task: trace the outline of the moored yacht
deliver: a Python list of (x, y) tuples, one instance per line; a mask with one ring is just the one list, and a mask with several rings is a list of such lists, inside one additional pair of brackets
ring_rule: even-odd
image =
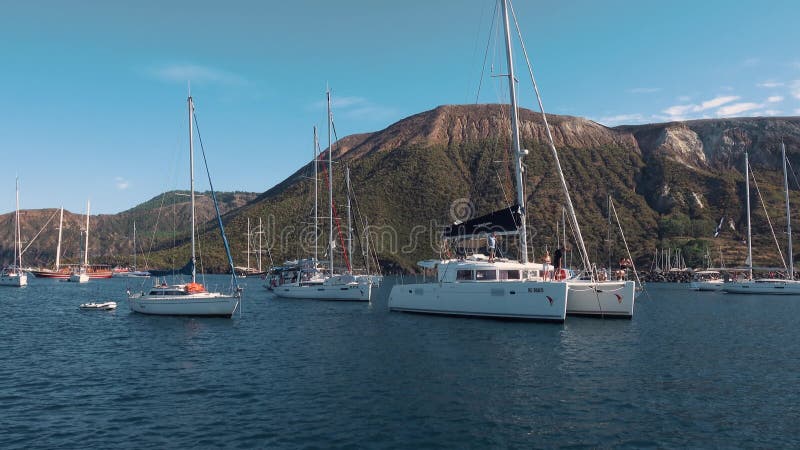
[(188, 264), (191, 276), (191, 282), (168, 285), (164, 283), (153, 286), (146, 292), (134, 293), (128, 292), (128, 297), (131, 310), (138, 313), (156, 315), (205, 316), (231, 317), (239, 306), (241, 299), (241, 291), (236, 282), (236, 276), (228, 243), (220, 215), (214, 190), (209, 178), (212, 197), (215, 207), (219, 228), (232, 276), (231, 282), (232, 294), (226, 294), (206, 291), (206, 287), (196, 281), (196, 234), (195, 225), (196, 221), (195, 204), (193, 131), (192, 122), (194, 114), (193, 100), (190, 94), (187, 100), (189, 121), (189, 149), (191, 216), (191, 258)]
[(437, 282), (394, 285), (390, 293), (388, 302), (390, 311), (492, 318), (504, 318), (564, 322), (567, 306), (567, 284), (560, 281), (543, 281), (540, 267), (528, 261), (526, 218), (523, 206), (526, 202), (522, 159), (528, 152), (521, 148), (517, 100), (511, 42), (507, 0), (501, 0), (502, 18), (504, 27), (510, 106), (511, 140), (516, 192), (516, 205), (464, 222), (457, 222), (444, 232), (445, 243), (486, 238), (497, 235), (518, 235), (520, 260), (511, 262), (477, 257), (422, 262), (423, 267), (427, 266), (437, 272)]
[(21, 232), (19, 206), (19, 182), (17, 178), (16, 185), (16, 201), (15, 216), (14, 239), (14, 260), (12, 265), (4, 268), (0, 272), (0, 285), (5, 286), (21, 287), (27, 285), (27, 273), (21, 268), (22, 264)]
[(690, 283), (690, 289), (697, 291), (718, 291), (722, 289), (724, 282), (720, 272), (715, 270), (702, 270), (694, 272), (692, 280)]

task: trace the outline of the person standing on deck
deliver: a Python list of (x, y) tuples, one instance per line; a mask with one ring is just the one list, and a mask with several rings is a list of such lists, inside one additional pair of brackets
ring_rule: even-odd
[(497, 233), (493, 232), (491, 234), (487, 236), (487, 245), (489, 252), (489, 263), (494, 262), (495, 257), (496, 243), (496, 234)]

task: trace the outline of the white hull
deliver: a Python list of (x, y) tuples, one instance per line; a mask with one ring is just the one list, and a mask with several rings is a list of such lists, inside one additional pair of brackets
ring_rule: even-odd
[(159, 296), (135, 296), (129, 297), (130, 309), (134, 312), (152, 315), (197, 316), (231, 317), (239, 305), (239, 298), (230, 296), (224, 296), (220, 294), (203, 293), (202, 294), (167, 297)]
[(742, 294), (775, 295), (800, 295), (800, 281), (783, 280), (775, 279), (760, 280), (737, 282), (732, 282), (724, 283), (722, 290), (727, 293)]
[(117, 303), (112, 301), (110, 302), (96, 303), (94, 302), (81, 304), (78, 308), (82, 309), (109, 310), (116, 309)]
[(89, 281), (89, 275), (85, 273), (79, 273), (81, 274), (74, 273), (69, 277), (68, 281), (70, 282), (85, 283)]
[(388, 303), (391, 311), (478, 317), (520, 319), (564, 322), (567, 304), (567, 284), (562, 282), (509, 281), (499, 282), (452, 282), (394, 285), (390, 294)]
[(692, 281), (690, 284), (690, 289), (697, 291), (718, 291), (723, 288), (724, 280), (708, 280), (706, 281)]
[(23, 273), (24, 274), (12, 275), (4, 275), (0, 276), (0, 286), (4, 286), (21, 287), (27, 285), (27, 275)]
[(576, 280), (565, 282), (568, 286), (566, 314), (570, 315), (632, 318), (635, 300), (635, 283), (631, 281), (590, 281)]
[(354, 301), (370, 301), (372, 286), (368, 283), (349, 283), (351, 284), (339, 285), (311, 284), (312, 285), (282, 285), (271, 289), (277, 297), (288, 298), (322, 300)]
[(149, 272), (143, 272), (134, 271), (130, 272), (112, 272), (112, 278), (148, 278), (151, 276)]

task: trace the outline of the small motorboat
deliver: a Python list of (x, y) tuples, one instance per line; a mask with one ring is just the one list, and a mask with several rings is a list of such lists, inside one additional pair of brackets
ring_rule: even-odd
[(118, 303), (111, 301), (107, 302), (99, 303), (94, 302), (86, 303), (80, 305), (79, 308), (82, 309), (92, 309), (107, 310), (111, 310), (116, 309)]

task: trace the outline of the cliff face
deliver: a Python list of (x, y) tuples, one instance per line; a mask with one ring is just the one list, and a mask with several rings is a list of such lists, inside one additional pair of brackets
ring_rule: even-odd
[[(699, 265), (706, 250), (723, 255), (725, 265), (743, 263), (744, 198), (743, 157), (747, 151), (761, 193), (752, 192), (754, 233), (762, 264), (776, 266), (777, 255), (762, 208), (766, 208), (777, 229), (783, 214), (780, 142), (785, 141), (791, 168), (800, 165), (800, 118), (746, 118), (690, 121), (609, 128), (583, 118), (547, 115), (590, 256), (599, 263), (619, 257), (623, 247), (615, 226), (609, 241), (607, 196), (611, 194), (635, 259), (644, 264), (658, 248), (681, 247), (690, 263)], [(333, 147), (335, 198), (340, 217), (345, 217), (344, 166), (350, 168), (357, 241), (367, 223), (374, 240), (373, 248), (387, 267), (414, 268), (414, 261), (438, 255), (438, 228), (455, 220), (487, 213), (515, 202), (507, 105), (446, 105), (405, 118), (381, 131), (344, 137)], [(225, 222), (237, 264), (246, 250), (247, 218), (263, 220), (265, 245), (274, 262), (313, 254), (313, 171), (310, 163), (256, 198), (243, 196), (229, 202)], [(561, 221), (564, 200), (541, 115), (527, 110), (520, 110), (521, 144), (531, 152), (524, 158), (527, 204), (532, 252), (537, 256), (556, 245), (556, 228), (563, 232)], [(105, 218), (97, 217), (99, 250), (92, 260), (129, 255), (129, 237), (133, 216), (138, 214), (137, 225), (155, 217), (152, 200), (144, 207)], [(156, 241), (155, 260), (181, 259), (186, 253), (185, 236), (174, 239), (168, 229)], [(221, 270), (226, 266), (221, 253), (206, 246), (207, 268)], [(326, 254), (328, 240), (327, 225), (319, 227), (320, 254)], [(726, 225), (716, 240), (710, 240), (721, 218)], [(320, 195), (320, 211), (327, 211), (327, 195)], [(205, 239), (219, 240), (208, 224)], [(10, 255), (9, 235), (0, 237)], [(76, 216), (69, 227), (78, 230), (80, 216)], [(792, 191), (793, 204), (800, 204), (800, 198)], [(169, 250), (173, 242), (179, 247), (174, 253)], [(38, 221), (23, 218), (23, 225)], [(30, 236), (36, 231), (30, 228), (23, 233)], [(756, 202), (763, 196), (765, 207)], [(9, 217), (1, 217), (1, 228)]]

